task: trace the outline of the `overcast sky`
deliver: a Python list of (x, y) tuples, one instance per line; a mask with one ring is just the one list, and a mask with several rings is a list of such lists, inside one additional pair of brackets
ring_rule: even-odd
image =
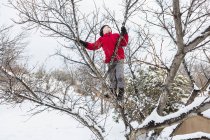
[[(30, 67), (43, 65), (41, 64), (45, 64), (47, 69), (58, 68), (62, 66), (62, 59), (59, 57), (50, 57), (50, 55), (54, 54), (57, 48), (58, 50), (59, 46), (60, 45), (56, 42), (59, 41), (51, 38), (42, 37), (40, 33), (36, 31), (32, 31), (27, 35), (29, 35), (26, 39), (29, 43), (25, 50), (25, 51), (24, 55), (29, 57), (29, 65)], [(15, 10), (6, 6), (7, 5), (7, 0), (1, 0), (0, 3), (0, 25), (10, 25), (14, 24), (12, 20), (10, 19), (17, 19), (17, 14)], [(102, 7), (103, 3), (112, 10), (116, 10), (116, 12), (120, 13), (119, 6), (119, 1), (107, 0), (104, 2), (102, 0), (98, 1), (96, 1), (97, 7)], [(94, 5), (94, 1), (89, 0), (89, 2), (85, 1), (81, 3), (80, 3), (82, 11), (85, 12), (89, 12), (93, 9)], [(20, 25), (15, 25), (15, 29), (11, 32), (20, 32)]]
[[(53, 58), (49, 58), (49, 55), (52, 55), (55, 51), (57, 44), (58, 43), (54, 40), (49, 38), (45, 38), (40, 36), (39, 32), (33, 31), (34, 32), (30, 32), (26, 35), (28, 35), (26, 39), (29, 43), (25, 50), (25, 51), (24, 55), (28, 57), (29, 57), (29, 66), (31, 67), (35, 66), (40, 65), (45, 62), (48, 63), (49, 63), (47, 67), (47, 68), (51, 68), (59, 64), (58, 58), (57, 60)], [(17, 13), (13, 9), (6, 6), (7, 4), (7, 0), (1, 0), (0, 5), (0, 25), (15, 25), (12, 31), (12, 33), (17, 33), (21, 32), (21, 28), (20, 25), (16, 25), (14, 24), (12, 20), (10, 19), (16, 19), (17, 15)], [(52, 62), (57, 62), (55, 63)]]

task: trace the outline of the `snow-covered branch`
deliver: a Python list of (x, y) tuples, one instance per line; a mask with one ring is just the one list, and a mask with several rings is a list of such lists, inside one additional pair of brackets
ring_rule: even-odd
[(196, 45), (198, 45), (202, 42), (207, 38), (210, 36), (210, 26), (209, 26), (205, 29), (193, 39), (192, 38), (192, 42), (191, 40), (188, 44), (186, 44), (184, 51), (186, 53), (191, 51), (195, 48), (198, 46)]
[(210, 105), (210, 98), (208, 97), (197, 97), (191, 104), (185, 107), (174, 113), (164, 116), (159, 116), (156, 109), (144, 120), (142, 124), (136, 126), (135, 129), (131, 135), (139, 135), (143, 133), (145, 133), (151, 130), (162, 128), (176, 124), (182, 121), (191, 116), (193, 116), (206, 110), (209, 109)]

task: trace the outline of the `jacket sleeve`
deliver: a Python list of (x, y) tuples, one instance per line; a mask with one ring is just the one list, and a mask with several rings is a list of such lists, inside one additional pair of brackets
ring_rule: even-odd
[(129, 39), (128, 34), (125, 34), (122, 39), (120, 43), (120, 46), (127, 46), (128, 42), (128, 37)]
[(102, 44), (101, 39), (100, 37), (96, 42), (92, 43), (87, 42), (87, 44), (86, 48), (90, 50), (96, 50), (100, 48), (101, 48)]

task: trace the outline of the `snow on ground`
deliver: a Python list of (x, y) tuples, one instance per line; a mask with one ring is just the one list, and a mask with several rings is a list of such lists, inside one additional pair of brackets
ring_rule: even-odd
[(187, 106), (183, 108), (182, 108), (178, 111), (174, 113), (172, 113), (168, 115), (161, 117), (163, 116), (159, 116), (156, 110), (156, 109), (150, 114), (151, 115), (147, 117), (142, 124), (137, 127), (141, 128), (147, 125), (149, 122), (154, 121), (156, 123), (161, 123), (167, 120), (181, 116), (181, 114), (183, 114), (187, 112), (189, 112), (189, 110), (191, 110), (196, 107), (200, 105), (200, 104), (204, 102), (208, 102), (210, 99), (207, 95), (207, 97), (205, 96), (201, 96), (203, 97), (196, 97), (194, 101), (194, 102)]
[(203, 112), (202, 113), (204, 117), (209, 118), (210, 118), (210, 109), (207, 110)]
[(91, 133), (85, 128), (78, 128), (80, 125), (67, 115), (63, 115), (59, 113), (55, 112), (44, 112), (35, 116), (31, 117), (27, 111), (25, 107), (16, 106), (15, 108), (10, 107), (12, 106), (0, 105), (0, 136), (0, 140), (52, 140), (56, 140), (60, 139), (65, 140), (69, 139), (74, 140), (82, 140), (87, 139), (87, 140)]
[[(88, 129), (83, 127), (79, 123), (69, 116), (56, 111), (52, 111), (50, 112), (46, 111), (32, 117), (29, 112), (27, 112), (31, 105), (26, 103), (25, 103), (20, 106), (12, 107), (8, 105), (0, 105), (0, 140), (56, 140), (60, 139), (65, 140), (93, 140), (91, 131)], [(122, 133), (123, 128), (121, 124), (116, 124), (111, 120), (113, 119), (109, 118), (107, 123), (109, 126), (110, 134), (105, 138), (108, 140), (112, 139), (113, 140), (124, 140), (124, 137)]]
[(173, 137), (172, 136), (170, 140), (182, 140), (187, 139), (202, 138), (203, 137), (210, 138), (210, 134), (205, 133), (201, 132), (198, 132), (189, 134), (181, 135), (177, 135)]
[(169, 138), (170, 135), (177, 126), (179, 124), (174, 124), (174, 125), (164, 128), (161, 133), (157, 140), (161, 140)]

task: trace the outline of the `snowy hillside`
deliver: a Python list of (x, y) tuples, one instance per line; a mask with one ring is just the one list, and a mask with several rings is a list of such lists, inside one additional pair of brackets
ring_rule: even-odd
[(90, 135), (91, 133), (85, 128), (78, 128), (80, 127), (78, 123), (70, 118), (69, 116), (60, 114), (55, 112), (44, 112), (31, 118), (29, 117), (32, 115), (26, 115), (27, 111), (25, 107), (18, 107), (12, 108), (11, 106), (1, 105), (0, 108), (0, 114), (1, 112), (0, 121), (1, 124), (0, 129), (0, 139), (3, 140), (45, 140), (49, 139), (52, 140), (56, 140), (60, 139), (65, 140), (69, 139), (69, 138), (73, 140), (82, 140), (86, 139), (91, 136)]
[[(85, 128), (82, 126), (76, 121), (69, 116), (60, 113), (55, 111), (49, 112), (44, 112), (35, 116), (31, 117), (30, 113), (27, 112), (29, 108), (30, 104), (24, 104), (21, 106), (17, 106), (13, 108), (13, 107), (6, 105), (0, 105), (0, 140), (56, 140), (60, 139), (65, 140), (93, 140), (92, 135), (92, 134), (89, 129)], [(114, 125), (110, 127), (110, 134), (111, 135), (107, 136), (107, 140), (108, 140), (111, 136), (113, 140), (124, 140), (124, 137), (120, 136), (121, 133), (118, 131), (123, 130), (120, 125), (116, 124), (110, 124), (109, 122), (109, 125)], [(27, 108), (24, 106), (28, 106)]]

